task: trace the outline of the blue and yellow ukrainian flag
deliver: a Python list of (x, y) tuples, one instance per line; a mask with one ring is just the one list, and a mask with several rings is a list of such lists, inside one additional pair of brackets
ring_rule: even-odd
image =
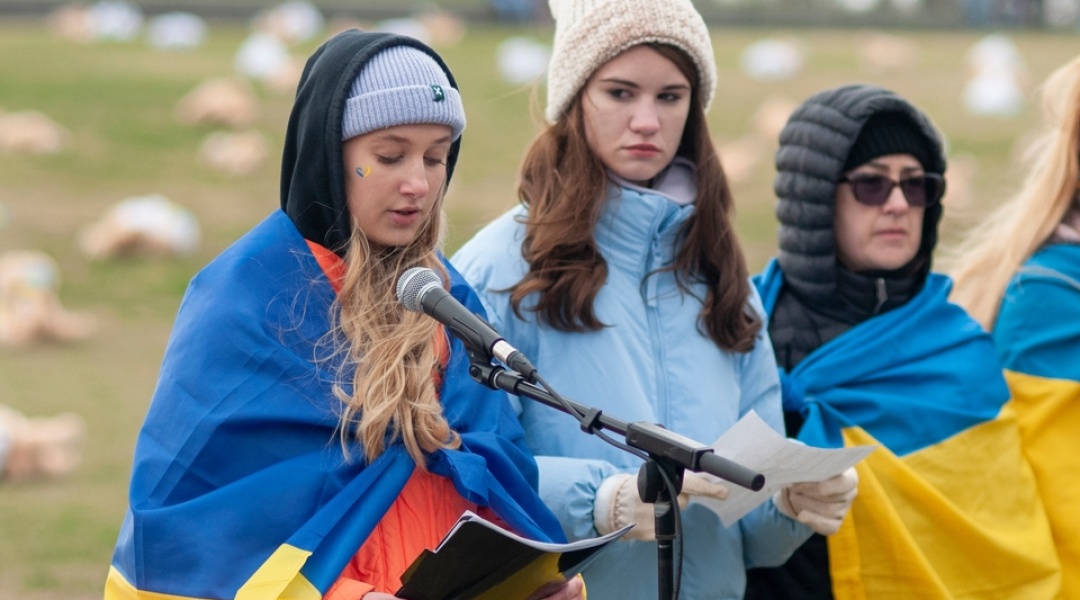
[[(335, 292), (311, 250), (285, 214), (278, 210), (195, 276), (183, 300), (164, 358), (158, 385), (136, 445), (128, 508), (114, 554), (105, 590), (105, 599), (319, 599), (335, 580), (409, 479), (416, 465), (398, 444), (368, 465), (353, 447), (354, 461), (345, 461), (335, 433), (338, 421), (331, 390), (336, 368), (322, 345)], [(431, 454), (428, 469), (452, 480), (457, 491), (469, 501), (490, 508), (516, 532), (542, 541), (564, 541), (560, 526), (535, 493), (538, 469), (524, 449), (522, 432), (504, 395), (473, 382), (467, 375), (468, 361), (461, 343), (453, 339), (440, 395), (446, 417), (462, 438), (462, 449)], [(452, 293), (473, 311), (481, 312), (479, 300), (452, 268)]]
[[(1058, 597), (1060, 569), (1051, 538), (1048, 520), (1030, 467), (1023, 454), (1016, 414), (990, 339), (960, 307), (946, 302), (951, 280), (932, 273), (919, 294), (905, 305), (864, 322), (817, 349), (789, 373), (781, 372), (785, 410), (801, 412), (806, 420), (798, 438), (812, 446), (835, 447), (875, 444), (880, 446), (857, 466), (860, 492), (839, 532), (828, 538), (830, 571), (837, 600), (990, 598), (1049, 599)], [(768, 313), (772, 310), (784, 278), (776, 261), (755, 279)]]
[(1027, 454), (1034, 471), (1049, 517), (1063, 573), (1062, 598), (1080, 598), (1080, 521), (1077, 517), (1080, 506), (1080, 445), (1076, 442), (1080, 431), (1080, 245), (1058, 244), (1043, 249), (1024, 265), (1007, 289), (992, 335), (1005, 369), (1005, 375), (1014, 399)]

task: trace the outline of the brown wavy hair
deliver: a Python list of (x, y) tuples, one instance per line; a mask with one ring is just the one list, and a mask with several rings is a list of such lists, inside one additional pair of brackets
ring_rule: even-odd
[[(523, 300), (532, 294), (537, 294), (536, 306), (529, 308), (554, 329), (572, 332), (595, 331), (605, 326), (594, 312), (594, 302), (608, 275), (607, 264), (597, 245), (594, 232), (602, 212), (608, 178), (605, 167), (588, 146), (582, 107), (583, 89), (578, 94), (563, 118), (543, 131), (534, 141), (524, 157), (518, 192), (519, 200), (528, 208), (522, 252), (530, 267), (523, 279), (510, 288), (512, 308), (521, 319)], [(694, 64), (684, 52), (670, 45), (647, 43), (651, 47), (673, 62), (692, 84), (689, 113), (677, 153), (696, 164), (696, 192), (694, 212), (679, 232), (679, 248), (674, 263), (658, 271), (673, 271), (681, 292), (692, 295), (691, 284), (702, 282), (707, 289), (699, 315), (701, 328), (722, 350), (744, 352), (751, 350), (762, 323), (758, 315), (747, 306), (751, 291), (745, 259), (731, 223), (734, 205), (726, 177), (709, 133)]]

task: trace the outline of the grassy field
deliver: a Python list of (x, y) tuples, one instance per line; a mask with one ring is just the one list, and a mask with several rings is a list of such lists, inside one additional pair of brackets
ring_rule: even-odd
[[(278, 149), (256, 174), (240, 178), (222, 175), (200, 164), (195, 155), (200, 142), (214, 127), (181, 125), (172, 117), (176, 101), (202, 80), (231, 74), (233, 54), (248, 32), (241, 26), (215, 26), (206, 45), (189, 53), (160, 53), (141, 42), (81, 45), (52, 38), (40, 22), (0, 22), (0, 110), (40, 110), (68, 129), (72, 136), (67, 150), (52, 156), (0, 155), (0, 205), (5, 205), (11, 222), (0, 230), (0, 251), (38, 248), (58, 260), (63, 274), (62, 300), (68, 308), (92, 313), (100, 324), (95, 336), (72, 345), (43, 344), (0, 351), (0, 400), (34, 417), (72, 409), (85, 417), (89, 430), (84, 463), (72, 477), (61, 481), (18, 484), (0, 482), (0, 598), (80, 600), (99, 597), (123, 514), (133, 443), (149, 399), (174, 314), (189, 278), (206, 262), (278, 205)], [(863, 68), (856, 54), (863, 33), (849, 30), (713, 30), (720, 75), (718, 93), (711, 111), (713, 131), (723, 148), (751, 133), (756, 110), (777, 96), (795, 102), (824, 87), (855, 81), (875, 82), (893, 88), (926, 109), (946, 133), (956, 165), (976, 165), (969, 180), (969, 195), (949, 201), (945, 241), (956, 240), (961, 226), (1002, 200), (1017, 184), (1021, 174), (1014, 164), (1014, 147), (1039, 121), (1033, 106), (1014, 119), (969, 117), (960, 101), (968, 74), (964, 56), (982, 34), (951, 31), (893, 33), (915, 42), (921, 53), (915, 66), (882, 74)], [(461, 162), (447, 203), (452, 223), (449, 252), (488, 220), (514, 203), (514, 174), (523, 149), (537, 129), (531, 89), (502, 83), (496, 70), (495, 47), (509, 35), (526, 35), (546, 43), (551, 32), (491, 27), (471, 30), (460, 43), (440, 49), (459, 77), (469, 119)], [(120, 199), (157, 192), (193, 210), (201, 223), (204, 241), (195, 256), (176, 260), (135, 259), (95, 263), (81, 256), (73, 240), (79, 229)], [(761, 267), (775, 249), (770, 144), (736, 184), (737, 224), (753, 271)], [(739, 69), (739, 56), (753, 41), (771, 36), (795, 38), (807, 52), (807, 65), (796, 77), (781, 81), (757, 81)], [(1058, 65), (1080, 53), (1080, 38), (1073, 34), (1011, 34), (1025, 61), (1029, 89)], [(291, 97), (260, 90), (262, 113), (257, 125), (273, 148), (280, 148)], [(292, 50), (306, 57), (314, 43)]]

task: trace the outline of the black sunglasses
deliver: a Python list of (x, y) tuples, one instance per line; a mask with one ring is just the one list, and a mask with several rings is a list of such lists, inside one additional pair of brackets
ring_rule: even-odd
[(842, 178), (839, 183), (847, 183), (851, 185), (854, 198), (860, 203), (870, 206), (880, 206), (886, 204), (894, 188), (899, 186), (909, 205), (913, 207), (926, 207), (935, 205), (945, 193), (945, 181), (942, 176), (932, 173), (926, 173), (922, 175), (907, 178), (897, 181), (883, 175), (860, 175)]

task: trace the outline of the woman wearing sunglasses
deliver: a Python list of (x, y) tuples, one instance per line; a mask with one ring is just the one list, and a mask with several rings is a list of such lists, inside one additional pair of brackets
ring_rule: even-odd
[(787, 434), (819, 448), (872, 444), (880, 447), (858, 465), (859, 493), (835, 536), (814, 536), (782, 567), (749, 570), (746, 598), (942, 598), (969, 597), (1056, 598), (1060, 577), (1046, 515), (1029, 464), (1025, 461), (1009, 396), (991, 340), (962, 308), (947, 301), (951, 280), (930, 270), (944, 190), (945, 159), (940, 136), (926, 116), (900, 96), (879, 87), (852, 84), (814, 94), (792, 114), (782, 133), (776, 160), (780, 253), (755, 280), (768, 315), (767, 328), (780, 369)]

